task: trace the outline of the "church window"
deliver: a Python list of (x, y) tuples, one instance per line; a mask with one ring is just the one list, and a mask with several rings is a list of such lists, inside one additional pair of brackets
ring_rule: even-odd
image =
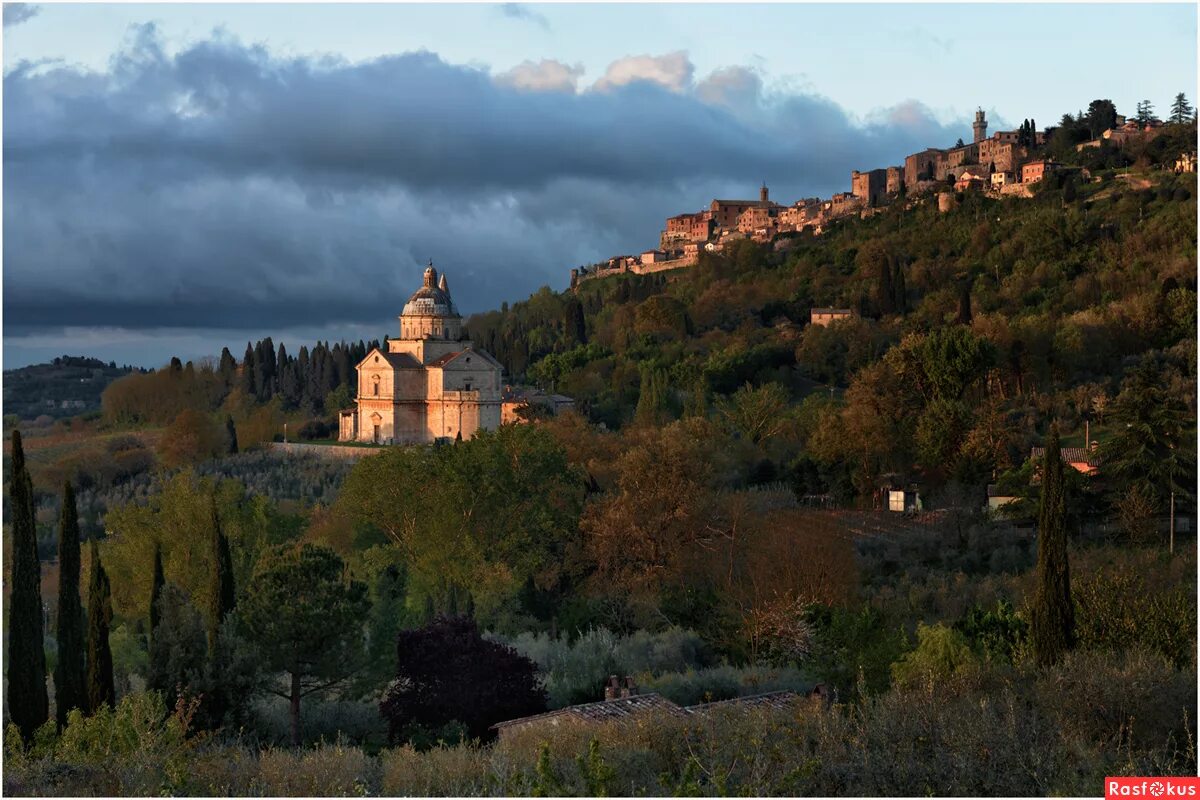
[(377, 375), (373, 380), (373, 391), (375, 396), (379, 396), (379, 379)]

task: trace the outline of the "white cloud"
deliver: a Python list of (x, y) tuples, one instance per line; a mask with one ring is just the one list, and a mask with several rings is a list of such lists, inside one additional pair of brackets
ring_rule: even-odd
[(676, 92), (682, 92), (691, 87), (694, 71), (694, 67), (685, 52), (678, 51), (659, 56), (643, 55), (629, 56), (616, 60), (609, 65), (604, 76), (595, 83), (593, 88), (602, 91), (636, 82), (643, 81), (654, 83)]
[(498, 83), (520, 89), (535, 91), (558, 91), (574, 93), (577, 89), (578, 80), (584, 73), (583, 65), (569, 65), (552, 59), (544, 59), (538, 62), (525, 61), (510, 70), (495, 76)]

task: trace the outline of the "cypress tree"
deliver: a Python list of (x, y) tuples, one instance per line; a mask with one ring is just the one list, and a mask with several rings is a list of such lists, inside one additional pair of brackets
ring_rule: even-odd
[(241, 371), (239, 384), (242, 391), (248, 397), (256, 396), (255, 374), (256, 370), (255, 359), (255, 352), (251, 344), (248, 341), (241, 367)]
[(57, 639), (58, 653), (54, 676), (56, 711), (56, 721), (60, 729), (65, 726), (68, 712), (77, 708), (83, 710), (87, 708), (86, 669), (85, 653), (86, 643), (83, 612), (80, 591), (81, 554), (80, 549), (80, 532), (74, 490), (67, 481), (64, 486), (58, 545), (60, 572), (57, 615)]
[(32, 482), (25, 465), (20, 431), (13, 431), (9, 491), (12, 526), (12, 565), (8, 636), (8, 683), (7, 706), (10, 718), (19, 728), (24, 739), (29, 739), (38, 727), (48, 720), (49, 710), (43, 637), (43, 616)]
[(959, 308), (957, 323), (964, 325), (970, 325), (972, 320), (970, 279), (963, 281), (960, 287)]
[(236, 602), (231, 557), (228, 542), (221, 529), (215, 494), (211, 502), (211, 547), (212, 569), (208, 638), (210, 654), (215, 653), (221, 624), (234, 608)]
[(96, 540), (91, 540), (91, 576), (89, 588), (87, 662), (87, 677), (88, 711), (94, 712), (104, 704), (115, 706), (115, 692), (112, 657), (109, 640), (110, 625), (112, 617), (111, 590), (109, 579), (102, 566)]
[(237, 367), (237, 363), (228, 348), (224, 346), (220, 358), (218, 371), (226, 388), (231, 388), (235, 377)]
[(898, 259), (895, 265), (895, 272), (892, 282), (893, 290), (895, 295), (894, 304), (896, 312), (902, 315), (907, 314), (907, 293), (903, 269)]
[(237, 433), (235, 425), (231, 415), (227, 415), (225, 426), (227, 435), (229, 439), (229, 443), (228, 454), (234, 455), (239, 452), (238, 448)]
[(165, 579), (160, 544), (156, 541), (154, 553), (152, 589), (150, 598), (149, 625), (149, 634), (152, 643), (155, 632), (159, 625), (161, 618), (159, 603), (165, 583)]
[(877, 300), (879, 312), (884, 315), (894, 313), (894, 291), (892, 282), (893, 262), (891, 255), (878, 260), (877, 267)]
[(1051, 429), (1045, 450), (1038, 527), (1037, 585), (1032, 611), (1031, 639), (1036, 662), (1043, 666), (1055, 664), (1074, 644), (1074, 620), (1070, 584), (1065, 517), (1065, 486), (1058, 428), (1056, 423)]

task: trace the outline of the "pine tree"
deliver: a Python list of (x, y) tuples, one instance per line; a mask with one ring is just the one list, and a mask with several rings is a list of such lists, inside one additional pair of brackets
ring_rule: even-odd
[(1153, 104), (1148, 100), (1143, 100), (1137, 104), (1136, 118), (1140, 126), (1144, 126), (1150, 123), (1153, 118)]
[(231, 415), (227, 415), (225, 426), (228, 439), (229, 439), (228, 454), (235, 455), (239, 452), (238, 446), (237, 433), (235, 425)]
[(209, 649), (210, 653), (215, 653), (221, 625), (229, 613), (233, 611), (236, 603), (231, 556), (228, 541), (221, 528), (215, 494), (211, 502), (211, 545), (212, 573), (210, 592), (210, 608), (208, 633)]
[(93, 713), (104, 704), (114, 707), (115, 703), (115, 692), (112, 656), (109, 640), (110, 626), (112, 618), (111, 589), (109, 580), (101, 562), (97, 545), (94, 538), (91, 542), (91, 576), (89, 588), (88, 616), (87, 677), (88, 710)]
[(1169, 121), (1175, 124), (1184, 124), (1191, 121), (1193, 110), (1184, 93), (1177, 94), (1172, 104), (1172, 113)]
[(1064, 473), (1058, 428), (1056, 423), (1051, 429), (1042, 466), (1042, 487), (1038, 526), (1037, 586), (1032, 611), (1031, 640), (1037, 664), (1044, 666), (1056, 664), (1074, 644), (1074, 623), (1067, 546)]
[(85, 625), (80, 592), (80, 576), (81, 562), (79, 522), (73, 486), (67, 481), (64, 486), (58, 543), (59, 565), (59, 583), (57, 617), (57, 660), (54, 676), (56, 711), (56, 721), (60, 729), (66, 724), (67, 714), (71, 709), (87, 709), (86, 671), (85, 650), (86, 646)]
[(49, 711), (43, 636), (41, 588), (36, 538), (36, 526), (32, 483), (26, 467), (20, 433), (13, 431), (9, 493), (12, 528), (12, 553), (11, 594), (7, 604), (9, 609), (8, 632), (8, 685), (7, 706), (9, 718), (16, 724), (26, 740), (48, 719)]

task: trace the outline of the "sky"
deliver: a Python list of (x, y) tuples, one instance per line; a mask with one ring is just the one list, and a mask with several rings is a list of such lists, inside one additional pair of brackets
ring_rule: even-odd
[(970, 138), (975, 108), (986, 110), (993, 132), (1033, 118), (1043, 127), (1099, 98), (1111, 98), (1123, 114), (1148, 97), (1162, 113), (1178, 91), (1196, 97), (1196, 8), (1194, 4), (951, 5), (501, 4), (417, 5), (351, 4), (5, 4), (3, 19), (3, 362), (6, 369), (68, 353), (146, 366), (243, 351), (247, 341), (269, 335), (289, 345), (396, 334), (396, 317), (430, 258), (445, 274), (464, 315), (523, 299), (541, 286), (565, 289), (571, 267), (653, 247), (665, 217), (703, 207), (714, 197), (753, 197), (764, 180), (779, 203), (848, 190), (850, 170), (900, 164), (905, 154)]

